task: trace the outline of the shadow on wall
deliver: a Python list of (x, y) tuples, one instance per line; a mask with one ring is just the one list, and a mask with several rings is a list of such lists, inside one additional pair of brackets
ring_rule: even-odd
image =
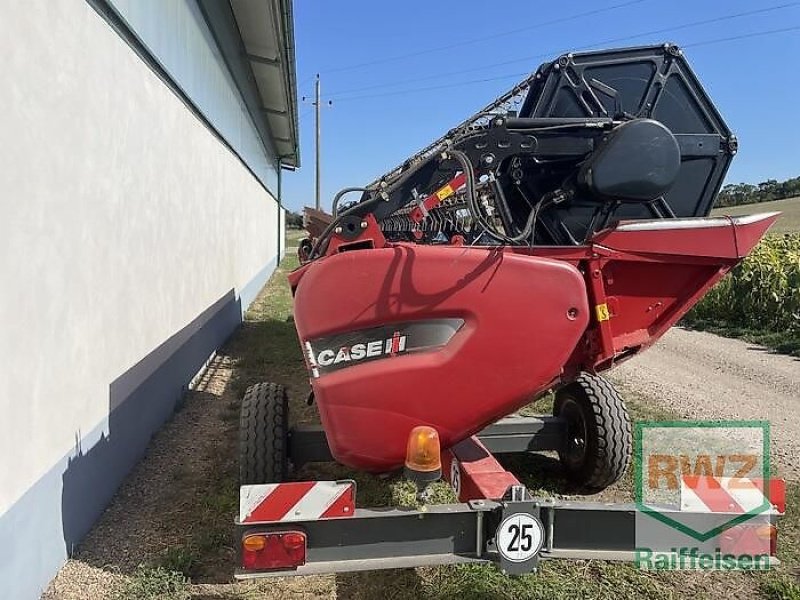
[(242, 321), (242, 305), (232, 289), (188, 325), (171, 337), (125, 373), (110, 384), (108, 431), (86, 452), (80, 446), (80, 440), (76, 441), (76, 455), (70, 459), (62, 477), (61, 511), (64, 540), (68, 556), (72, 556), (76, 548), (109, 503), (121, 482), (144, 454), (152, 436), (171, 416), (180, 402), (192, 379), (204, 365), (214, 351), (224, 343)]

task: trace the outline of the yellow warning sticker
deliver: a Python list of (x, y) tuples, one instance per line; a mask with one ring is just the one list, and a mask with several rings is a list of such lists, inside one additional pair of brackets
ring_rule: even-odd
[(452, 195), (454, 192), (453, 188), (448, 184), (436, 192), (436, 196), (437, 196), (439, 200), (443, 200)]
[(606, 303), (602, 303), (595, 306), (597, 320), (600, 322), (610, 320), (610, 315), (608, 307)]

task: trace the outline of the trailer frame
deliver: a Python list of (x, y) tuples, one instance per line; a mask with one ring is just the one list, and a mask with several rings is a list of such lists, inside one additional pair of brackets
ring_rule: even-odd
[[(248, 522), (241, 512), (235, 526), (240, 536), (300, 534), (307, 540), (304, 563), (294, 568), (256, 571), (240, 568), (234, 573), (237, 579), (348, 572), (441, 565), (494, 563), (505, 573), (516, 575), (534, 572), (542, 559), (599, 560), (635, 562), (637, 505), (630, 503), (610, 503), (562, 500), (549, 497), (533, 497), (527, 488), (497, 460), (493, 452), (512, 454), (557, 450), (564, 436), (565, 424), (561, 418), (515, 415), (501, 420), (442, 453), (442, 478), (452, 486), (459, 499), (459, 503), (407, 507), (355, 508), (355, 481), (315, 482), (348, 490), (352, 498), (338, 515), (331, 518), (309, 517), (298, 512), (278, 521)], [(333, 461), (322, 425), (302, 424), (291, 428), (288, 438), (288, 454), (295, 467), (314, 462)], [(533, 551), (514, 561), (496, 543), (503, 523), (512, 518), (523, 519), (541, 529), (531, 544)], [(784, 506), (776, 506), (766, 517), (773, 525), (783, 512)], [(687, 514), (678, 507), (665, 507), (663, 511)], [(780, 564), (776, 556), (769, 556), (769, 566)], [(301, 484), (309, 482), (294, 482), (272, 486)]]

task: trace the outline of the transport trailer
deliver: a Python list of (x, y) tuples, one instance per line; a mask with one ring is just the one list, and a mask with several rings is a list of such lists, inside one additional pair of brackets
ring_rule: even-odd
[[(535, 451), (565, 451), (569, 426), (565, 418), (513, 416), (501, 420), (440, 454), (435, 432), (423, 426), (410, 434), (405, 474), (422, 489), (439, 474), (451, 485), (459, 503), (424, 505), (420, 508), (394, 507), (357, 508), (355, 481), (296, 481), (241, 486), (240, 510), (236, 525), (240, 548), (240, 563), (235, 575), (238, 579), (491, 562), (510, 575), (534, 572), (542, 559), (637, 561), (636, 544), (637, 507), (633, 504), (574, 501), (532, 496), (516, 476), (502, 466), (492, 453), (525, 454)], [(323, 429), (317, 425), (298, 425), (287, 432), (283, 453), (276, 444), (278, 460), (290, 462), (297, 468), (309, 462), (333, 461)], [(777, 519), (786, 511), (784, 481), (775, 479), (767, 487), (772, 508), (753, 525), (737, 526), (739, 538), (743, 528), (770, 540), (755, 547), (769, 547), (769, 566), (776, 566)], [(248, 407), (271, 401), (279, 402), (286, 409), (284, 390), (276, 384), (258, 384), (249, 390)], [(680, 564), (680, 551), (665, 540), (663, 548), (652, 547), (648, 550), (670, 556), (674, 565)], [(690, 512), (678, 505), (662, 509), (685, 519)], [(280, 410), (275, 411), (272, 432), (281, 432)], [(275, 461), (273, 466), (283, 469), (289, 466)], [(707, 512), (697, 512), (699, 518), (709, 517)]]
[[(308, 368), (311, 401), (318, 407), (321, 425), (289, 428), (286, 395), (280, 385), (260, 384), (249, 388), (242, 403), (240, 480), (241, 577), (314, 573), (470, 562), (496, 562), (508, 573), (532, 571), (540, 558), (634, 560), (639, 512), (631, 505), (572, 502), (532, 497), (514, 474), (505, 470), (493, 455), (555, 450), (567, 479), (583, 493), (597, 493), (621, 479), (631, 459), (631, 424), (622, 397), (599, 374), (649, 348), (752, 250), (777, 217), (776, 213), (733, 218), (708, 216), (739, 144), (676, 45), (664, 45), (564, 55), (543, 65), (527, 79), (391, 171), (366, 186), (343, 190), (334, 198), (331, 213), (307, 212), (309, 237), (299, 244), (300, 267), (288, 276), (294, 299), (294, 323)], [(390, 473), (403, 469), (421, 488), (441, 476), (453, 486), (460, 503), (418, 509), (357, 508), (352, 481), (287, 481), (290, 467), (329, 459), (361, 472)], [(744, 533), (772, 542), (783, 501), (779, 483), (762, 479), (759, 491), (772, 507), (761, 524)], [(514, 417), (523, 406), (553, 392), (553, 416)], [(662, 508), (688, 519), (696, 508), (680, 503)]]

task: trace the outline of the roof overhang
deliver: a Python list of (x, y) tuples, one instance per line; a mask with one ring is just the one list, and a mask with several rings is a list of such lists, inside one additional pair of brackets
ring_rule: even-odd
[(297, 91), (295, 63), (292, 0), (198, 0), (201, 9), (267, 151), (276, 156), (283, 167), (294, 168), (299, 166)]
[(290, 167), (299, 167), (298, 130), (298, 121), (293, 21), (291, 0), (230, 0), (231, 5), (260, 100), (259, 114), (266, 122), (278, 155), (284, 165)]

